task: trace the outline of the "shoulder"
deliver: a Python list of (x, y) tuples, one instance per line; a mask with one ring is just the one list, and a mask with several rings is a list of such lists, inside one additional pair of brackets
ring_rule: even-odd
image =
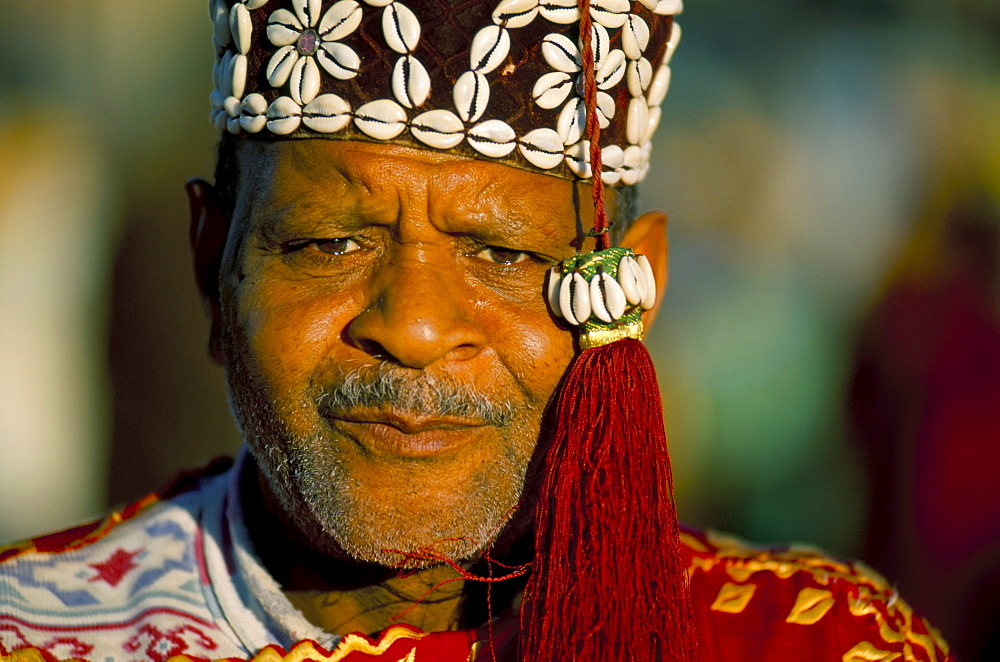
[(223, 467), (215, 465), (211, 472), (188, 475), (171, 487), (148, 496), (101, 519), (71, 529), (0, 547), (0, 656), (35, 645), (60, 659), (82, 657), (113, 632), (138, 634), (147, 615), (159, 613), (170, 617), (157, 621), (210, 622), (211, 617), (202, 598), (198, 535), (200, 510), (208, 495), (219, 489)]
[(770, 548), (751, 545), (735, 537), (683, 528), (682, 541), (689, 563), (693, 604), (701, 638), (706, 644), (706, 660), (797, 659), (800, 654), (814, 660), (951, 660), (948, 646), (938, 631), (913, 610), (880, 575), (858, 562), (844, 562), (807, 547)]

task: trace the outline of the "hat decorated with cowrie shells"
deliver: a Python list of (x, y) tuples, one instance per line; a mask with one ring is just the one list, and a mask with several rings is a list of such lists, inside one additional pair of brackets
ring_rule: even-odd
[[(211, 118), (217, 129), (266, 139), (316, 137), (377, 141), (452, 152), (568, 178), (590, 178), (591, 172), (583, 98), (579, 8), (576, 0), (209, 0), (217, 52)], [(651, 138), (660, 120), (660, 107), (670, 83), (670, 60), (681, 34), (672, 17), (681, 11), (681, 0), (592, 0), (590, 7), (603, 164), (602, 180), (609, 185), (638, 183), (647, 175)]]

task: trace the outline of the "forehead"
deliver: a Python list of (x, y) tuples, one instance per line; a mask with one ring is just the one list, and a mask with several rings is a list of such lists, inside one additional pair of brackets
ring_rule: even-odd
[(431, 215), (455, 215), (470, 219), (500, 215), (514, 225), (533, 224), (540, 231), (579, 229), (582, 218), (591, 216), (589, 194), (581, 194), (581, 187), (571, 181), (494, 162), (472, 159), (457, 155), (394, 145), (342, 140), (309, 139), (277, 141), (243, 140), (238, 152), (239, 182), (236, 217), (247, 216), (256, 207), (279, 208), (317, 203), (325, 205), (359, 205), (388, 212), (410, 205), (423, 205)]

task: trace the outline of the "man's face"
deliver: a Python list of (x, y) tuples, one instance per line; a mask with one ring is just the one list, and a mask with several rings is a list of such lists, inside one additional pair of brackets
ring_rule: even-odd
[(537, 441), (543, 411), (573, 355), (572, 335), (551, 316), (543, 297), (546, 270), (574, 252), (581, 228), (571, 182), (498, 164), (402, 147), (342, 141), (311, 140), (244, 144), (240, 150), (240, 188), (220, 278), (223, 345), (233, 409), (268, 484), (292, 518), (319, 549), (386, 565), (401, 556), (388, 550), (414, 550), (432, 545), (452, 558), (469, 558), (490, 544), (517, 505), (529, 460)]

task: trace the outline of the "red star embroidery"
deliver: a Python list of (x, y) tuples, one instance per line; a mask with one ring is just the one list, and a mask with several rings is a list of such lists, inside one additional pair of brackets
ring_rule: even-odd
[(88, 582), (103, 581), (115, 588), (127, 574), (138, 566), (134, 561), (135, 557), (142, 553), (144, 549), (128, 552), (123, 549), (117, 549), (105, 562), (88, 565), (98, 571), (96, 575), (90, 578)]

